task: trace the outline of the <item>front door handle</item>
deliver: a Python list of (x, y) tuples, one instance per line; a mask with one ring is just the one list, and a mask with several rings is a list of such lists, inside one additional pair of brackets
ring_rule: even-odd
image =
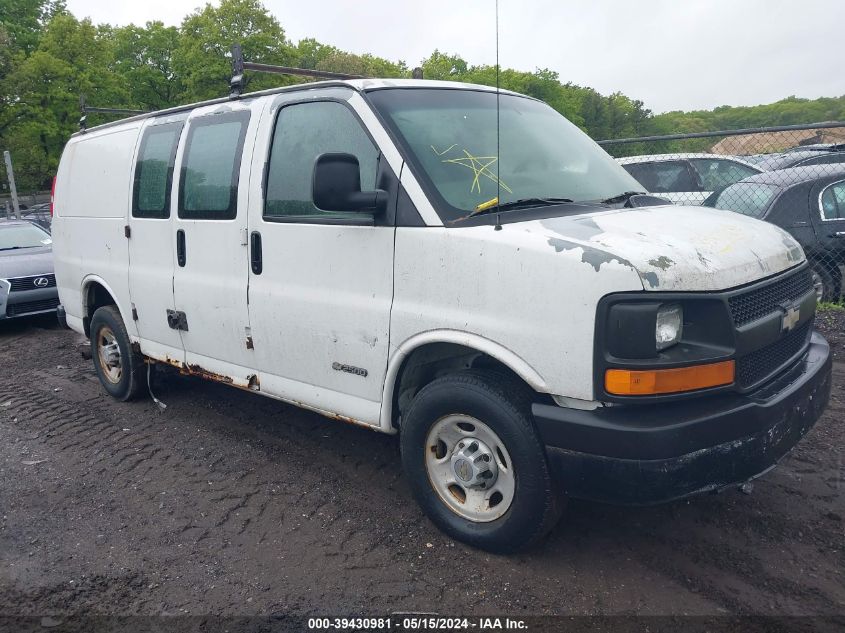
[(256, 275), (260, 275), (263, 269), (262, 245), (261, 234), (256, 231), (252, 231), (250, 238), (250, 262), (252, 272)]
[(845, 238), (845, 231), (839, 231), (829, 235), (830, 238)]
[(180, 267), (184, 267), (186, 264), (186, 247), (185, 234), (183, 229), (178, 229), (176, 235), (177, 257), (177, 262)]

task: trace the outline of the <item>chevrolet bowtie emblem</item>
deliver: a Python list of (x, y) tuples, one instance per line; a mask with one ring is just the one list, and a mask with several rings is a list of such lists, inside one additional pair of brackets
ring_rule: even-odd
[(782, 317), (782, 330), (791, 331), (798, 323), (800, 319), (800, 307), (792, 307), (785, 310), (785, 312)]

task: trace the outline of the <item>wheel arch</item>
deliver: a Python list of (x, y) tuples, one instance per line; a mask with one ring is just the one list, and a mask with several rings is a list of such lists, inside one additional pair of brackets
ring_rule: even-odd
[[(399, 346), (388, 361), (380, 420), (380, 428), (386, 432), (396, 432), (399, 418), (408, 390), (415, 392), (439, 375), (471, 366), (483, 366), (510, 374), (536, 393), (548, 393), (548, 387), (539, 373), (517, 354), (496, 342), (478, 335), (454, 330), (434, 330), (421, 333), (407, 339)], [(421, 370), (418, 376), (414, 376), (415, 370)]]
[(107, 305), (115, 305), (120, 313), (125, 325), (128, 324), (127, 315), (116, 298), (117, 294), (108, 283), (101, 276), (91, 274), (85, 277), (82, 282), (82, 291), (83, 325), (85, 335), (90, 337), (90, 328), (91, 318), (96, 310), (100, 307)]

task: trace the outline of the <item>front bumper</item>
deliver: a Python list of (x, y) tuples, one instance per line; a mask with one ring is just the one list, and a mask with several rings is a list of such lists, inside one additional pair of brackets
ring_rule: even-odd
[(661, 503), (747, 481), (767, 471), (789, 452), (817, 421), (827, 404), (831, 387), (831, 362), (829, 346), (821, 335), (813, 332), (808, 351), (785, 371), (752, 393), (715, 395), (693, 400), (660, 404), (605, 407), (590, 412), (542, 404), (532, 406), (535, 420), (545, 444), (550, 465), (564, 492), (569, 496), (607, 502), (636, 505)]
[(0, 287), (0, 320), (11, 318), (24, 317), (48, 313), (54, 313), (59, 303), (57, 287), (55, 287), (13, 292), (8, 291), (8, 281), (2, 280), (4, 282)]

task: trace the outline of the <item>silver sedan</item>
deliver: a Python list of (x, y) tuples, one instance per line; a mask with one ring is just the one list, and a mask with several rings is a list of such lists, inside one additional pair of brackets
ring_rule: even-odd
[(52, 239), (48, 232), (35, 224), (27, 221), (0, 221), (0, 320), (46, 313), (55, 312), (59, 302), (53, 266)]

